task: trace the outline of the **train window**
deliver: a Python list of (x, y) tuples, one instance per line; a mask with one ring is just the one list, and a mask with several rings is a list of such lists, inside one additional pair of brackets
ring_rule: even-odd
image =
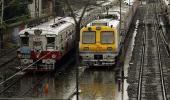
[(26, 46), (30, 45), (29, 44), (29, 37), (20, 37), (21, 41), (21, 45)]
[(55, 45), (54, 46), (55, 42), (55, 37), (47, 37), (47, 47), (54, 47)]
[(71, 30), (68, 35), (69, 37), (72, 33), (72, 30)]
[(110, 32), (104, 31), (106, 32), (101, 32), (101, 36), (100, 34), (101, 39), (101, 43), (104, 44), (110, 44), (114, 42), (114, 32)]
[(96, 42), (96, 32), (83, 32), (82, 37), (83, 35), (82, 40), (84, 41), (81, 41), (85, 44), (92, 44)]
[(69, 34), (69, 30), (68, 33), (67, 31), (65, 37), (68, 38)]
[(68, 34), (69, 37), (72, 33), (72, 32), (71, 30)]
[(94, 22), (93, 24), (92, 22), (92, 26), (107, 26), (107, 23)]

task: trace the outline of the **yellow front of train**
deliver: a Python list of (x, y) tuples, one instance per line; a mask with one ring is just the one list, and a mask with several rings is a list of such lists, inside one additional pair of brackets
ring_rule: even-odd
[(115, 59), (118, 54), (119, 50), (119, 45), (117, 37), (118, 37), (118, 30), (116, 28), (107, 26), (89, 26), (81, 29), (80, 34), (79, 50), (79, 54), (82, 61), (83, 65), (92, 66), (113, 66), (115, 63)]

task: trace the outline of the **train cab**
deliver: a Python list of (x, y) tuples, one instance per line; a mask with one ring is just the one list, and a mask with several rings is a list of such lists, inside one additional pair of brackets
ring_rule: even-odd
[(19, 33), (20, 41), (20, 48), (18, 51), (18, 56), (20, 60), (21, 66), (23, 68), (29, 67), (26, 69), (30, 70), (45, 71), (54, 70), (56, 65), (56, 62), (59, 62), (62, 58), (68, 52), (73, 48), (73, 44), (75, 39), (75, 26), (72, 18), (68, 17), (61, 20), (56, 20), (55, 24), (51, 19), (51, 21), (32, 28), (28, 28), (24, 30), (23, 30)]
[(80, 35), (80, 39), (79, 48), (80, 56), (82, 59), (83, 64), (91, 66), (113, 66), (115, 63), (115, 58), (118, 54), (119, 50), (120, 39), (119, 28), (119, 22), (118, 20), (104, 19), (99, 19), (101, 20), (96, 20), (90, 23), (85, 27), (81, 29)]

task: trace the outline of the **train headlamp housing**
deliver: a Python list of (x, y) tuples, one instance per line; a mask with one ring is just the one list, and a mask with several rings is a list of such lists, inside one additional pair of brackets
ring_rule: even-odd
[(54, 64), (55, 62), (55, 60), (51, 59), (47, 59), (43, 61), (44, 63), (49, 64)]
[(96, 29), (97, 30), (101, 30), (101, 27), (97, 26)]
[(115, 55), (113, 54), (105, 54), (104, 57), (105, 60), (110, 60), (115, 58)]
[(42, 31), (43, 30), (37, 29), (35, 29), (34, 32), (35, 35), (41, 35)]
[(90, 27), (88, 27), (88, 31), (92, 31), (92, 28)]
[(89, 51), (89, 47), (84, 47), (83, 50), (85, 51)]
[(51, 64), (51, 59), (46, 59), (46, 64)]
[(23, 59), (23, 63), (26, 64), (30, 63), (29, 62), (29, 60), (27, 59)]
[(82, 59), (87, 60), (93, 59), (93, 55), (89, 54), (84, 54), (86, 55), (81, 55)]
[(53, 60), (54, 59), (57, 57), (54, 53), (52, 56)]
[(108, 47), (107, 49), (108, 51), (112, 51), (114, 49), (112, 47)]

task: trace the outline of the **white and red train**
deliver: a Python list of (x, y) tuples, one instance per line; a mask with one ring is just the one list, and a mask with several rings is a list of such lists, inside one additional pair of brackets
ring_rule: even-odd
[(20, 41), (20, 48), (18, 51), (18, 56), (20, 59), (21, 65), (23, 68), (27, 66), (32, 64), (32, 66), (27, 69), (35, 69), (44, 71), (45, 70), (53, 70), (55, 67), (56, 62), (60, 60), (73, 46), (73, 42), (75, 39), (75, 25), (73, 19), (70, 17), (63, 18), (59, 17), (55, 19), (56, 22), (53, 20), (50, 21), (37, 26), (32, 28), (28, 28), (23, 30), (19, 33)]

